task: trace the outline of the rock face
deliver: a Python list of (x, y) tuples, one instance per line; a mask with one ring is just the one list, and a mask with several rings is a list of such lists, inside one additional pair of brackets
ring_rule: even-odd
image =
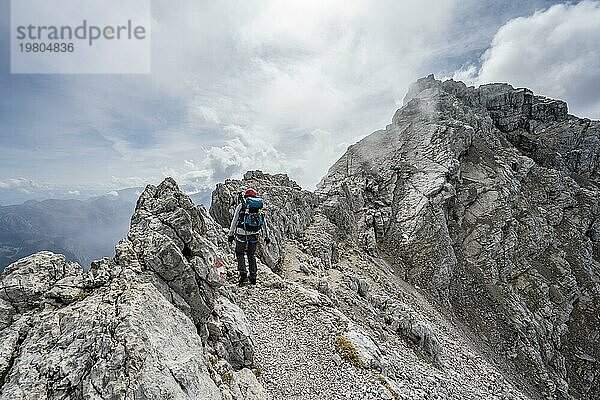
[(439, 306), (456, 315), (508, 364), (506, 370), (521, 373), (545, 398), (599, 398), (600, 318), (597, 311), (600, 306), (600, 246), (598, 231), (600, 180), (600, 123), (568, 115), (566, 103), (537, 96), (526, 89), (517, 89), (505, 84), (484, 85), (476, 89), (454, 81), (441, 82), (430, 76), (413, 84), (401, 108), (386, 129), (375, 132), (349, 148), (347, 152), (330, 170), (319, 186), (318, 192), (327, 215), (339, 227), (347, 227), (346, 239), (391, 262), (407, 281), (423, 288), (436, 299)]
[[(197, 207), (177, 187), (174, 181), (167, 179), (158, 187), (148, 186), (140, 198), (127, 237), (117, 245), (117, 254), (114, 260), (105, 259), (95, 262), (86, 274), (79, 265), (66, 262), (65, 257), (44, 251), (6, 267), (0, 286), (1, 324), (0, 382), (2, 399), (147, 399), (200, 399), (243, 398), (233, 394), (235, 385), (224, 385), (214, 367), (220, 359), (222, 365), (236, 365), (230, 374), (248, 382), (249, 377), (243, 367), (252, 365), (253, 347), (243, 328), (238, 306), (218, 307), (223, 301), (216, 288), (223, 284), (213, 272), (213, 265), (221, 259), (219, 229), (202, 208)], [(232, 325), (238, 326), (239, 332), (228, 328)]]
[[(566, 103), (533, 95), (529, 90), (498, 83), (474, 88), (452, 81), (441, 82), (430, 76), (414, 83), (390, 125), (354, 144), (332, 168), (314, 193), (304, 190), (286, 176), (250, 171), (240, 180), (227, 180), (214, 190), (210, 212), (194, 204), (169, 177), (157, 187), (148, 186), (139, 198), (127, 236), (117, 244), (115, 258), (94, 261), (88, 272), (57, 254), (42, 252), (10, 264), (0, 280), (0, 399), (212, 399), (216, 400), (309, 399), (600, 399), (600, 278), (600, 123), (568, 115)], [(238, 287), (232, 253), (224, 231), (229, 225), (240, 191), (251, 186), (264, 198), (272, 242), (261, 246), (258, 285)], [(223, 264), (229, 272), (226, 280), (216, 269)]]

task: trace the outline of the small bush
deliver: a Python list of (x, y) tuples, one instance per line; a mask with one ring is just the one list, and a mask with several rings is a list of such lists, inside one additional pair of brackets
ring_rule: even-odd
[(78, 302), (83, 300), (89, 296), (90, 294), (91, 293), (83, 289), (81, 289), (73, 298), (74, 301)]

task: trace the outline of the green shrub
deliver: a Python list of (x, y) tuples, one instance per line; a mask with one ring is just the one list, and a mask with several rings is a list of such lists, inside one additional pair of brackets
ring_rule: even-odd
[(90, 294), (91, 293), (83, 289), (81, 289), (73, 298), (74, 301), (78, 302), (83, 300), (89, 296)]

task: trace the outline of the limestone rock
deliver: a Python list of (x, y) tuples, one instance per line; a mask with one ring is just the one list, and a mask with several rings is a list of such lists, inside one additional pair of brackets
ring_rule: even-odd
[(403, 106), (385, 129), (373, 133), (349, 148), (346, 154), (332, 166), (317, 191), (328, 219), (340, 228), (347, 227), (347, 238), (368, 253), (389, 260), (402, 277), (435, 297), (440, 307), (449, 309), (483, 339), (492, 350), (516, 365), (516, 375), (523, 374), (545, 398), (594, 398), (600, 396), (598, 364), (574, 356), (581, 351), (597, 360), (600, 352), (598, 337), (600, 321), (596, 311), (600, 305), (600, 267), (596, 227), (600, 210), (600, 123), (569, 115), (565, 102), (537, 96), (527, 89), (516, 89), (506, 84), (489, 84), (476, 88), (452, 81), (440, 82), (430, 75), (412, 84)]
[(209, 321), (209, 344), (215, 347), (214, 351), (236, 369), (253, 366), (254, 350), (251, 339), (247, 320), (240, 308), (225, 297), (220, 296), (215, 308), (215, 313)]
[[(235, 307), (214, 306), (226, 304), (209, 273), (215, 262), (224, 259), (223, 238), (216, 238), (220, 229), (204, 210), (195, 206), (170, 178), (157, 187), (148, 186), (140, 198), (127, 237), (118, 244), (116, 258), (95, 261), (87, 274), (76, 264), (66, 262), (64, 256), (43, 252), (18, 261), (5, 269), (0, 284), (0, 353), (1, 399), (26, 399), (37, 398), (60, 399), (84, 398), (97, 399), (196, 398), (220, 400), (223, 394), (213, 378), (212, 366), (206, 361), (212, 346), (231, 347), (233, 352), (243, 348), (242, 364), (252, 364), (253, 349), (240, 317), (232, 317), (229, 311)], [(224, 322), (227, 334), (208, 343), (208, 317), (215, 317)], [(260, 384), (244, 376), (237, 385), (247, 392), (258, 392)]]
[(369, 336), (365, 334), (357, 327), (351, 327), (349, 331), (344, 334), (344, 335), (357, 350), (364, 365), (377, 371), (382, 372), (386, 370), (388, 366), (388, 363), (378, 346)]
[(12, 264), (6, 268), (3, 274), (3, 278), (0, 284), (0, 298), (11, 305), (17, 312), (24, 312), (41, 306), (45, 299), (46, 293), (56, 286), (57, 282), (69, 278), (73, 278), (82, 274), (81, 267), (74, 263), (66, 262), (65, 257), (61, 255), (56, 255), (50, 252), (41, 252), (36, 255), (24, 258)]
[[(226, 261), (226, 254), (205, 235), (214, 223), (202, 208), (198, 207), (180, 190), (172, 179), (166, 179), (159, 187), (148, 186), (138, 201), (135, 213), (132, 218), (131, 227), (126, 240), (131, 243), (129, 252), (134, 251), (130, 256), (129, 264), (138, 262), (142, 271), (149, 271), (171, 295), (179, 300), (175, 302), (198, 325), (203, 325), (210, 315), (214, 307), (214, 290), (211, 286), (211, 270), (217, 263)], [(118, 247), (117, 258), (123, 257), (123, 252)]]
[[(190, 395), (215, 400), (220, 398), (220, 393), (209, 377), (203, 362), (203, 345), (192, 322), (172, 304), (164, 298), (152, 284), (139, 281), (124, 281), (114, 280), (109, 285), (102, 287), (70, 304), (61, 307), (50, 301), (39, 304), (40, 308), (15, 316), (12, 324), (1, 332), (3, 346), (1, 367), (4, 379), (0, 398), (13, 399), (48, 398), (56, 399), (85, 398), (139, 398), (141, 393), (156, 398), (186, 398)], [(18, 268), (24, 271), (45, 269), (49, 260), (60, 261), (61, 257), (43, 253), (29, 258), (17, 266), (11, 266), (12, 274)]]

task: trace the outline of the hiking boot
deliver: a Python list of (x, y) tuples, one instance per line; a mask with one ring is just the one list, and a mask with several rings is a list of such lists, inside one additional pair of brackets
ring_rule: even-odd
[(249, 278), (250, 284), (255, 285), (256, 285), (256, 277), (252, 277), (252, 276)]
[(239, 282), (237, 283), (241, 286), (248, 282), (248, 278), (247, 275), (240, 275)]

